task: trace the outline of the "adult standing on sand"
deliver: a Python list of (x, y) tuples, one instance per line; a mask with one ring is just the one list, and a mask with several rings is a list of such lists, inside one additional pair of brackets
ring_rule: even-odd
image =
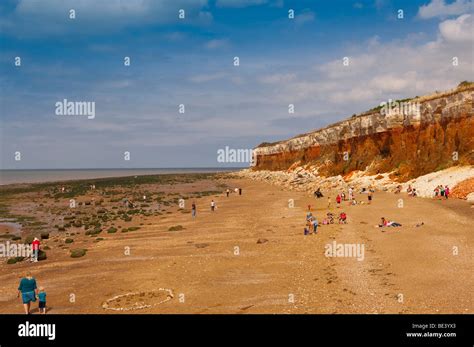
[(242, 195), (242, 188), (239, 188), (239, 195)]
[(35, 237), (32, 243), (33, 255), (32, 260), (30, 261), (37, 262), (38, 262), (39, 251), (40, 243), (39, 239)]
[(338, 209), (341, 203), (341, 197), (339, 193), (336, 198), (337, 207)]
[(228, 188), (226, 191), (226, 196), (229, 197), (230, 190)]
[(211, 211), (215, 211), (215, 204), (214, 200), (211, 200)]
[(372, 191), (370, 190), (369, 189), (368, 196), (368, 204), (371, 204), (372, 199), (373, 195)]
[(192, 207), (192, 217), (195, 218), (196, 216), (196, 205), (194, 201), (193, 200)]
[(30, 272), (27, 272), (24, 278), (21, 279), (19, 284), (17, 297), (20, 297), (20, 293), (21, 295), (23, 304), (25, 312), (25, 314), (30, 314), (30, 308), (31, 302), (36, 302), (37, 289), (36, 280), (32, 276)]

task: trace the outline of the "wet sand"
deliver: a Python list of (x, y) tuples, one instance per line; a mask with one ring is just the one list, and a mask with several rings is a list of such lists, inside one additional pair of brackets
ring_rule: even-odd
[[(131, 232), (99, 235), (104, 240), (92, 244), (82, 235), (76, 237), (75, 246), (89, 242), (86, 256), (76, 259), (69, 257), (69, 249), (50, 251), (47, 260), (33, 264), (24, 261), (13, 265), (0, 264), (0, 313), (22, 313), (22, 306), (16, 294), (19, 278), (27, 270), (31, 270), (40, 285), (47, 289), (49, 313), (116, 313), (102, 308), (103, 303), (114, 296), (134, 292), (152, 293), (160, 288), (171, 289), (174, 298), (150, 308), (132, 311), (128, 313), (474, 313), (473, 286), (473, 246), (472, 225), (474, 221), (474, 211), (463, 201), (435, 201), (381, 192), (377, 192), (371, 205), (344, 206), (337, 210), (333, 199), (332, 212), (346, 211), (349, 224), (322, 225), (317, 235), (303, 235), (307, 205), (311, 205), (320, 222), (327, 211), (327, 198), (316, 199), (306, 193), (290, 191), (262, 182), (236, 179), (225, 181), (230, 187), (243, 187), (243, 196), (233, 193), (228, 198), (223, 194), (198, 199), (198, 216), (193, 220), (189, 211), (147, 217), (142, 229)], [(325, 256), (325, 245), (334, 241), (341, 243), (356, 243), (365, 245), (364, 261), (351, 257), (332, 258)], [(404, 224), (399, 228), (374, 228), (382, 216)], [(217, 201), (217, 211), (210, 212), (210, 199)], [(181, 225), (185, 228), (179, 231), (168, 231), (170, 226)], [(118, 306), (130, 307), (131, 301), (122, 299)], [(399, 198), (404, 198), (404, 208), (397, 208)], [(288, 208), (288, 199), (293, 199), (296, 207)], [(160, 300), (143, 298), (151, 304)], [(414, 227), (418, 222), (425, 222), (422, 227)], [(453, 255), (453, 247), (457, 247), (458, 255)], [(366, 195), (359, 195), (361, 200), (366, 201)], [(455, 206), (462, 205), (462, 213)], [(75, 296), (75, 302), (70, 301), (71, 295)]]

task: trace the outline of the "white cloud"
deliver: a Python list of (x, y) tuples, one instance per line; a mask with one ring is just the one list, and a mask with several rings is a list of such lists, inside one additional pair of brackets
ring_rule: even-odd
[(429, 4), (421, 6), (418, 12), (418, 16), (425, 19), (437, 17), (442, 17), (449, 16), (458, 15), (470, 12), (473, 4), (472, 0), (457, 0), (453, 2), (448, 4), (443, 0), (432, 0)]
[(439, 24), (440, 33), (445, 40), (449, 41), (466, 42), (474, 40), (474, 36), (473, 32), (474, 24), (473, 16), (470, 14), (465, 14), (453, 20), (447, 20)]
[[(311, 69), (297, 68), (292, 71), (299, 77), (278, 84), (278, 80), (264, 75), (259, 79), (260, 83), (266, 78), (280, 86), (274, 89), (272, 99), (293, 101), (298, 104), (316, 105), (320, 108), (340, 110), (341, 119), (349, 113), (364, 111), (389, 98), (402, 98), (431, 93), (437, 90), (445, 90), (455, 87), (461, 80), (474, 80), (474, 72), (472, 68), (472, 44), (464, 44), (468, 40), (472, 40), (472, 15), (463, 15), (456, 19), (440, 22), (437, 40), (421, 43), (419, 39), (415, 39), (409, 34), (406, 39), (387, 42), (372, 39), (351, 50), (349, 56), (349, 66), (344, 66), (342, 55), (324, 64), (315, 66)], [(458, 56), (460, 64), (453, 67), (452, 56)]]

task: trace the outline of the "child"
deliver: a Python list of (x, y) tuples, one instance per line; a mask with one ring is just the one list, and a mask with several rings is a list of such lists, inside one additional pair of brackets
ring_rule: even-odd
[(311, 222), (311, 223), (313, 227), (313, 233), (315, 234), (317, 233), (318, 223), (317, 219), (315, 217)]
[(346, 224), (347, 222), (347, 216), (345, 212), (341, 212), (339, 218), (339, 223), (342, 224)]
[(46, 314), (46, 293), (43, 287), (39, 287), (38, 300), (39, 298), (39, 313)]

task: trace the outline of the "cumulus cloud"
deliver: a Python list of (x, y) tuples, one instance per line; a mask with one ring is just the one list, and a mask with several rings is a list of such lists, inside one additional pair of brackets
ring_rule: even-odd
[(473, 31), (474, 27), (474, 22), (472, 14), (464, 14), (453, 20), (447, 20), (439, 24), (440, 33), (445, 40), (450, 41), (464, 42), (473, 41), (474, 39)]
[(456, 0), (449, 4), (444, 1), (446, 0), (433, 0), (426, 5), (424, 5), (419, 8), (418, 15), (421, 18), (425, 19), (437, 17), (442, 17), (449, 16), (458, 15), (470, 12), (473, 4), (472, 0)]
[[(279, 84), (279, 88), (274, 90), (274, 98), (292, 101), (298, 104), (311, 104), (326, 108), (334, 108), (340, 110), (340, 117), (348, 116), (344, 112), (364, 111), (388, 99), (411, 97), (448, 89), (455, 87), (461, 80), (474, 80), (474, 72), (472, 68), (472, 44), (465, 44), (468, 40), (472, 40), (472, 15), (463, 15), (455, 19), (440, 22), (437, 38), (433, 41), (421, 43), (408, 35), (406, 39), (388, 42), (369, 40), (348, 54), (349, 65), (344, 67), (342, 55), (324, 64), (315, 66), (311, 69), (295, 69), (279, 76), (297, 76)], [(258, 80), (279, 83), (279, 78), (265, 75)], [(459, 65), (453, 66), (453, 55), (459, 58)]]

